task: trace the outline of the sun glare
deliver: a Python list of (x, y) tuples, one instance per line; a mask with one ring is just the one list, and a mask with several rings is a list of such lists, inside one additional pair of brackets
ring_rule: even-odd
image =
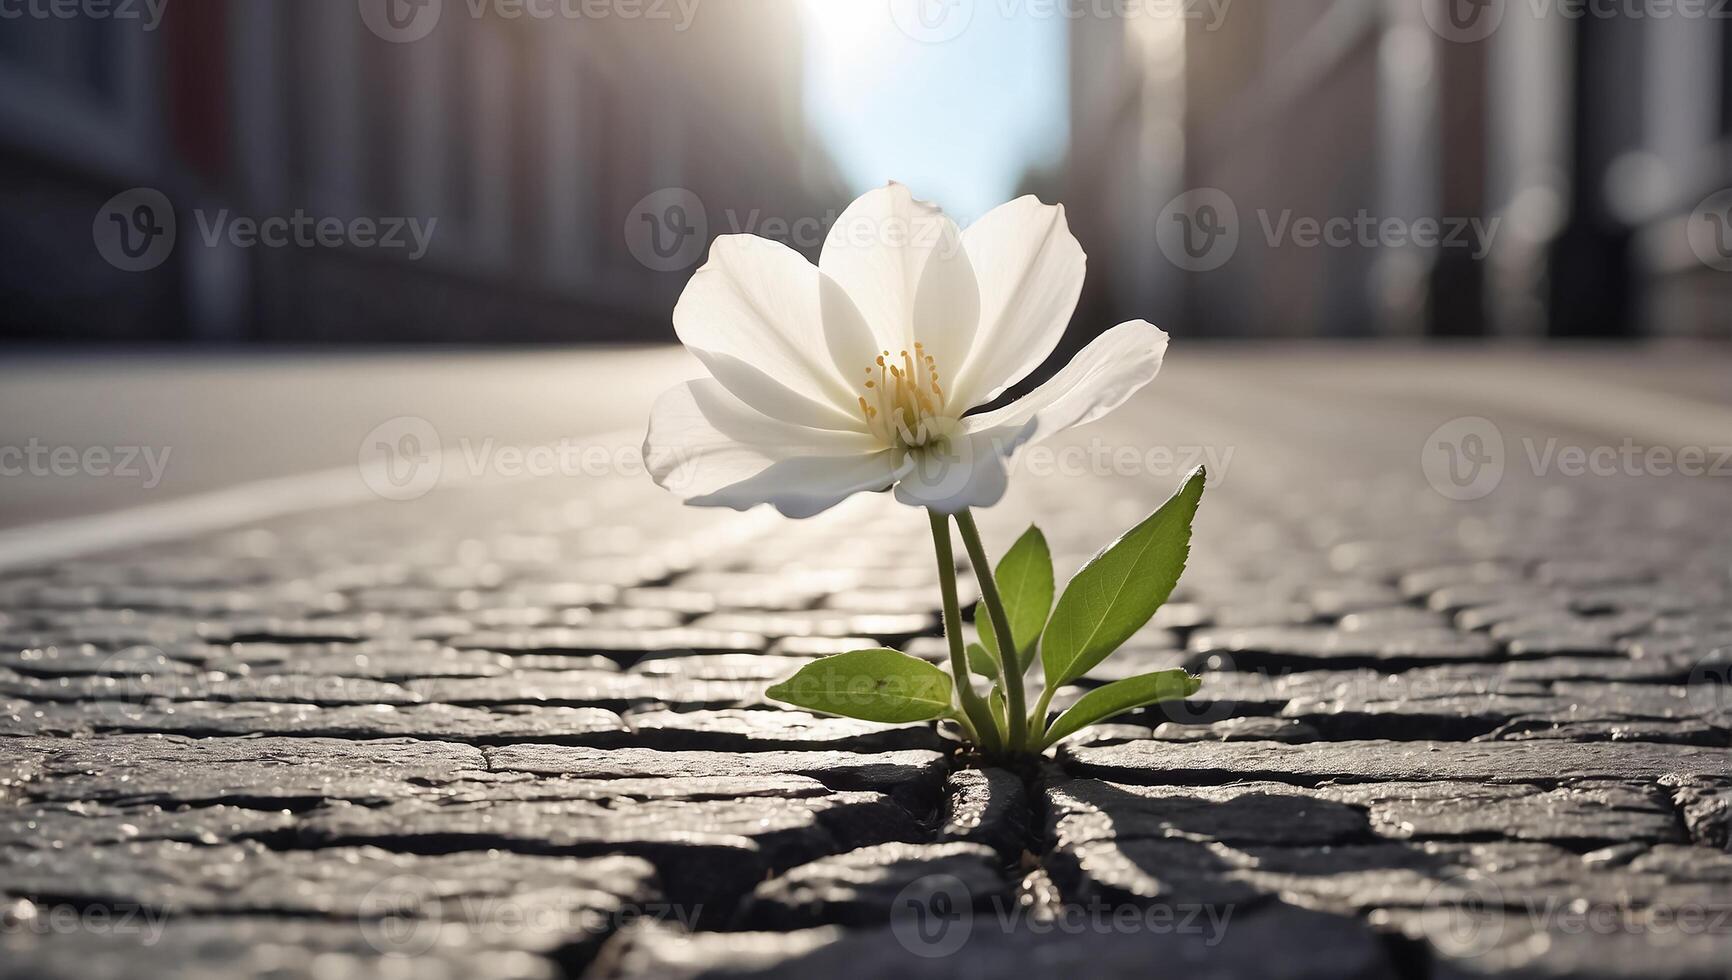
[(801, 15), (809, 30), (835, 43), (833, 47), (842, 50), (877, 44), (885, 30), (893, 27), (887, 4), (844, 0), (799, 0)]

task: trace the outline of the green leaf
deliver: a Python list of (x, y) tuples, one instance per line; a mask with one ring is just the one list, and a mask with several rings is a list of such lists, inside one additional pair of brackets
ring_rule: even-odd
[(791, 678), (770, 688), (766, 694), (772, 699), (806, 709), (869, 721), (896, 724), (938, 719), (951, 713), (953, 686), (949, 674), (929, 662), (889, 649), (875, 649), (852, 652), (819, 660), (801, 669)]
[(1188, 555), (1193, 520), (1205, 485), (1207, 473), (1200, 467), (1191, 474), (1181, 489), (1148, 519), (1136, 526), (1086, 564), (1066, 587), (1042, 637), (1042, 659), (1048, 686), (1056, 688), (1086, 673), (1143, 626), (1170, 595), (1184, 569)]
[(1000, 668), (996, 656), (983, 647), (981, 643), (969, 643), (966, 648), (966, 659), (971, 672), (988, 680), (997, 680), (1000, 676)]
[(1086, 694), (1055, 720), (1042, 743), (1046, 747), (1088, 726), (1133, 709), (1166, 701), (1183, 699), (1195, 693), (1201, 687), (1201, 678), (1191, 676), (1182, 670), (1174, 669), (1135, 677), (1105, 685)]
[[(1031, 526), (1000, 560), (995, 576), (1016, 648), (1015, 664), (1025, 672), (1030, 663), (1032, 652), (1051, 612), (1055, 588), (1051, 555), (1046, 539), (1037, 527)], [(982, 642), (991, 653), (997, 654), (997, 639), (988, 623), (980, 631)]]

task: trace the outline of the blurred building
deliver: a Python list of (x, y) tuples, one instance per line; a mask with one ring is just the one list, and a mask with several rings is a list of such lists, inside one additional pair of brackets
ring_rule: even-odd
[[(1732, 337), (1732, 196), (1732, 125), (1732, 18), (1714, 4), (1539, 4), (1513, 0), (1236, 0), (1216, 19), (1209, 3), (1133, 3), (1143, 16), (1073, 20), (1073, 142), (1064, 195), (1091, 259), (1090, 323), (1152, 312), (1197, 333), (1231, 336), (1481, 335), (1535, 337), (1682, 335)], [(1313, 244), (1313, 221), (1346, 218), (1334, 243)]]
[[(244, 341), (582, 341), (671, 339), (667, 310), (701, 251), (680, 239), (704, 234), (704, 212), (810, 216), (846, 197), (802, 121), (800, 35), (794, 6), (778, 0), (613, 5), (425, 0), (134, 0), (141, 19), (24, 17), (0, 24), (0, 338)], [(217, 222), (294, 217), (431, 223), (424, 256), (348, 238), (339, 247), (235, 247)], [(160, 190), (174, 211), (177, 241), (167, 261), (147, 271), (126, 271), (98, 253), (102, 220), (131, 221), (101, 212), (114, 195), (138, 187)], [(635, 258), (630, 237), (637, 226), (657, 236), (648, 262)]]

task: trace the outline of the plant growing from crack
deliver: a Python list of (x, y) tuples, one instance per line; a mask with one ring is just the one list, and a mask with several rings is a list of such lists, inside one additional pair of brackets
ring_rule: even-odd
[[(983, 754), (1004, 757), (1035, 755), (1082, 728), (1132, 709), (1191, 695), (1200, 682), (1179, 669), (1152, 673), (1091, 689), (1056, 717), (1048, 717), (1055, 692), (1080, 680), (1150, 620), (1182, 574), (1205, 475), (1196, 470), (1172, 499), (1078, 570), (1056, 602), (1051, 555), (1042, 533), (1032, 527), (992, 570), (972, 510), (999, 503), (1008, 486), (1008, 463), (1025, 446), (1113, 411), (1156, 377), (1169, 336), (1144, 320), (1124, 323), (1102, 334), (1046, 383), (1002, 408), (986, 409), (1048, 358), (1060, 341), (1082, 288), (1086, 260), (1062, 212), (1028, 196), (995, 209), (966, 230), (895, 183), (855, 200), (832, 227), (817, 267), (779, 243), (746, 235), (720, 237), (675, 307), (675, 331), (712, 377), (680, 385), (656, 401), (644, 447), (646, 467), (657, 482), (694, 505), (746, 509), (766, 502), (795, 519), (816, 515), (856, 493), (894, 490), (897, 500), (928, 512), (937, 560), (950, 670), (891, 649), (861, 650), (817, 661), (767, 692), (774, 699), (816, 711), (885, 723), (951, 720)], [(951, 525), (955, 524), (979, 583), (984, 619), (978, 644), (964, 644)], [(1043, 684), (1031, 709), (1028, 679), (1038, 664)], [(970, 675), (990, 685), (982, 696)]]

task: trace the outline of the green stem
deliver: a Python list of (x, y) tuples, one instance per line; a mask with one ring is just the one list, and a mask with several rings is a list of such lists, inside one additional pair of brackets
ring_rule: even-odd
[(1031, 747), (1027, 744), (1026, 715), (1027, 709), (1020, 656), (992, 569), (971, 511), (964, 509), (956, 515), (956, 520), (969, 555), (997, 641), (1009, 717), (1009, 743), (1014, 751), (1029, 751)]
[(981, 745), (981, 740), (977, 730), (967, 714), (961, 711), (956, 711), (948, 716), (951, 720), (955, 721), (962, 730), (964, 735), (973, 743), (977, 745)]
[(1047, 729), (1047, 717), (1051, 700), (1056, 689), (1049, 686), (1043, 690), (1037, 701), (1036, 708), (1029, 718), (1029, 725), (1039, 741), (1044, 742), (1044, 736)]
[(936, 512), (929, 512), (933, 535), (944, 607), (944, 630), (949, 643), (952, 674), (960, 705), (975, 728), (976, 740), (982, 749), (993, 752), (1003, 750), (989, 707), (973, 688), (967, 665), (962, 632), (955, 563), (947, 517)]

